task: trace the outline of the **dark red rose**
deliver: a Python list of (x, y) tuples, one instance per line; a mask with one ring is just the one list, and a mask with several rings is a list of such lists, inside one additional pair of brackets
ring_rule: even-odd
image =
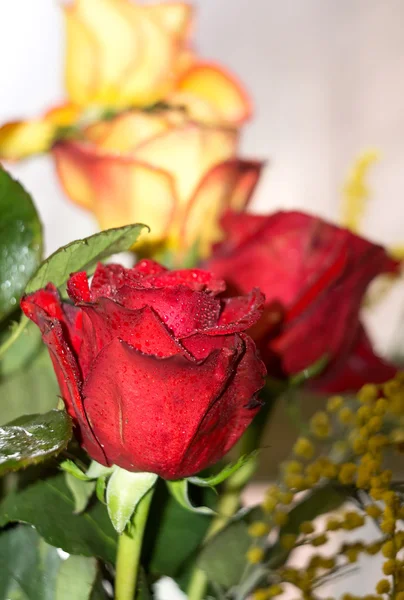
[(225, 241), (216, 246), (213, 256), (206, 264), (206, 268), (225, 281), (235, 293), (245, 293), (257, 285), (266, 296), (266, 307), (262, 318), (250, 332), (259, 346), (270, 373), (285, 376), (302, 371), (324, 356), (328, 355), (328, 366), (316, 384), (326, 391), (340, 391), (359, 388), (365, 382), (382, 382), (393, 376), (396, 369), (375, 355), (360, 322), (359, 313), (365, 291), (372, 279), (382, 273), (396, 273), (399, 264), (387, 256), (384, 249), (346, 230), (309, 215), (295, 211), (275, 213), (269, 216), (228, 214), (222, 222), (226, 236)]
[(155, 262), (144, 260), (131, 270), (118, 265), (98, 266), (90, 286), (85, 272), (71, 275), (67, 288), (74, 305), (61, 301), (53, 284), (24, 298), (21, 303), (24, 313), (39, 326), (50, 353), (67, 409), (77, 427), (82, 444), (92, 458), (105, 465), (115, 464), (127, 470), (154, 472), (167, 479), (177, 479), (194, 474), (218, 461), (237, 441), (260, 408), (255, 396), (264, 383), (265, 367), (258, 358), (253, 340), (243, 332), (260, 318), (264, 302), (264, 296), (256, 289), (246, 297), (221, 300), (217, 297), (225, 285), (206, 272), (199, 270), (168, 271)]

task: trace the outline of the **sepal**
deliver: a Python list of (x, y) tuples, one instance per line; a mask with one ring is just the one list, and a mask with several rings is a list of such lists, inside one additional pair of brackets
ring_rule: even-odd
[(108, 512), (112, 523), (116, 531), (120, 534), (124, 531), (143, 496), (155, 485), (158, 476), (153, 473), (144, 472), (136, 473), (127, 471), (119, 467), (115, 466), (107, 485), (106, 494)]
[(242, 456), (235, 462), (227, 465), (217, 474), (204, 478), (196, 476), (190, 477), (189, 476), (188, 481), (193, 484), (202, 487), (209, 487), (213, 488), (238, 472), (244, 476), (244, 470), (249, 473), (255, 470), (256, 459), (260, 451), (256, 450), (248, 454)]
[(189, 497), (188, 491), (189, 481), (188, 479), (183, 479), (179, 480), (171, 481), (166, 481), (167, 486), (171, 494), (177, 501), (182, 507), (189, 511), (201, 514), (210, 515), (215, 514), (213, 510), (207, 507), (203, 506), (197, 507), (193, 505)]
[(69, 459), (65, 459), (59, 466), (65, 473), (70, 475), (81, 481), (86, 482), (91, 481), (95, 478), (89, 476), (79, 468), (79, 466), (73, 461)]
[(310, 365), (305, 369), (295, 374), (289, 378), (289, 387), (297, 387), (304, 384), (309, 380), (322, 374), (328, 364), (330, 358), (328, 354), (324, 354), (316, 361)]
[(93, 460), (86, 473), (73, 461), (68, 459), (60, 463), (60, 467), (65, 473), (66, 482), (75, 500), (75, 513), (77, 514), (83, 511), (86, 507), (94, 491), (95, 491), (99, 501), (105, 504), (105, 497), (106, 481), (113, 471), (113, 467), (106, 467)]
[(90, 499), (93, 494), (96, 485), (94, 481), (80, 479), (73, 475), (65, 471), (65, 480), (68, 487), (73, 497), (75, 505), (74, 514), (79, 514), (83, 512), (87, 507), (88, 503)]

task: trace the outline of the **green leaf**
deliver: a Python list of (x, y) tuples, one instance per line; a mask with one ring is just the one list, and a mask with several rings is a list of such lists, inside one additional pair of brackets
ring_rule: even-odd
[[(150, 560), (146, 569), (155, 576), (164, 575), (175, 577), (183, 571), (195, 555), (198, 548), (204, 539), (211, 522), (211, 518), (207, 516), (185, 510), (169, 492), (163, 484), (155, 491), (155, 498), (152, 504), (145, 536), (145, 544)], [(216, 501), (217, 497), (209, 488), (198, 488), (197, 492), (201, 497), (201, 501), (208, 504), (212, 501)]]
[[(1, 379), (11, 376), (19, 370), (30, 365), (37, 355), (42, 344), (41, 333), (38, 327), (34, 323), (29, 322), (27, 327), (24, 327), (21, 335), (17, 335), (16, 339), (16, 343), (11, 345), (7, 352), (5, 352), (0, 363), (0, 375)], [(2, 340), (7, 339), (14, 335), (18, 327), (17, 323), (13, 322), (11, 328), (11, 332), (7, 327), (7, 331), (1, 337)]]
[(5, 599), (20, 600), (89, 600), (92, 593), (97, 575), (97, 563), (95, 559), (79, 556), (70, 556), (66, 561), (61, 558), (56, 548), (46, 543), (33, 528), (21, 525), (0, 533), (0, 597)]
[(115, 466), (107, 485), (106, 495), (108, 512), (115, 530), (120, 534), (124, 531), (138, 504), (143, 497), (155, 484), (158, 476), (152, 473), (142, 472), (135, 473), (127, 471), (119, 467)]
[(96, 485), (95, 481), (91, 481), (79, 479), (76, 476), (69, 473), (65, 473), (65, 477), (66, 483), (74, 499), (75, 504), (75, 508), (74, 513), (78, 514), (84, 511), (87, 506), (90, 499), (94, 492)]
[(143, 569), (140, 569), (137, 586), (136, 600), (152, 600), (152, 596), (150, 592), (146, 576)]
[(57, 454), (66, 447), (72, 436), (72, 428), (71, 419), (65, 411), (53, 410), (43, 415), (26, 415), (0, 428), (0, 475), (26, 467), (31, 464), (35, 464)]
[(62, 549), (70, 554), (75, 554), (98, 557), (107, 562), (114, 563), (116, 551), (116, 534), (112, 526), (105, 506), (98, 502), (94, 503), (84, 514), (74, 515), (74, 501), (64, 479), (64, 473), (54, 477), (38, 481), (19, 492), (10, 494), (0, 503), (0, 527), (12, 522), (20, 521), (33, 525), (46, 542)]
[[(258, 455), (259, 451), (255, 451), (249, 454), (241, 456), (235, 463), (231, 463), (223, 468), (218, 474), (210, 476), (205, 478), (197, 477), (189, 477), (188, 480), (191, 483), (203, 487), (214, 487), (218, 485), (227, 479), (251, 461), (255, 459)], [(255, 463), (254, 466), (255, 469)]]
[(73, 272), (87, 270), (96, 263), (114, 254), (129, 250), (134, 245), (143, 229), (148, 226), (139, 223), (118, 228), (106, 230), (83, 239), (75, 241), (59, 249), (43, 262), (35, 274), (29, 281), (25, 289), (25, 293), (30, 293), (44, 287), (48, 282), (52, 282), (56, 287), (62, 286)]
[(2, 359), (10, 349), (14, 343), (18, 340), (20, 336), (25, 330), (30, 322), (28, 318), (23, 314), (18, 322), (13, 322), (8, 336), (2, 336), (2, 342), (0, 346), (0, 359)]
[(23, 369), (13, 373), (10, 377), (0, 378), (0, 425), (10, 422), (23, 415), (31, 413), (41, 413), (46, 412), (56, 407), (58, 399), (59, 389), (49, 355), (45, 346), (41, 346), (32, 362)]
[(0, 533), (0, 598), (14, 600), (55, 600), (55, 594), (57, 575), (62, 561), (58, 554), (57, 549), (45, 543), (33, 528), (25, 526), (16, 526)]
[(214, 537), (202, 549), (198, 558), (198, 565), (207, 575), (210, 581), (225, 587), (227, 589), (238, 584), (245, 568), (246, 564), (246, 560), (245, 556), (251, 544), (251, 538), (248, 534), (248, 525), (245, 520), (233, 521), (233, 522)]
[(89, 600), (97, 577), (97, 561), (93, 558), (89, 558), (81, 556), (70, 556), (67, 560), (63, 561), (60, 567), (56, 583), (56, 589), (55, 600)]
[(4, 169), (0, 167), (0, 212), (1, 216), (0, 231), (0, 320), (14, 311), (28, 281), (36, 270), (41, 260), (42, 252), (42, 227), (37, 213), (30, 196), (19, 183), (12, 178)]
[(194, 506), (191, 501), (189, 497), (188, 488), (188, 479), (181, 479), (183, 480), (170, 481), (166, 481), (169, 490), (172, 495), (182, 507), (189, 511), (201, 514), (210, 515), (214, 514), (214, 511), (210, 508), (202, 506), (198, 507)]
[[(67, 280), (72, 272), (84, 270), (88, 271), (94, 264), (114, 254), (126, 251), (132, 248), (143, 229), (148, 227), (142, 224), (135, 224), (118, 228), (106, 230), (83, 239), (75, 241), (59, 249), (43, 262), (34, 275), (28, 282), (25, 288), (25, 293), (31, 293), (43, 287), (51, 281), (56, 287), (62, 286)], [(24, 315), (10, 335), (0, 347), (0, 358), (4, 355), (27, 327), (29, 321)]]

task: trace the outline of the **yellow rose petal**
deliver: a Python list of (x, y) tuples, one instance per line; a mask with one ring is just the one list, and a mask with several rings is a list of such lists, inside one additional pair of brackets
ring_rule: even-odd
[(176, 78), (175, 63), (181, 52), (181, 47), (177, 44), (175, 39), (150, 12), (146, 11), (144, 7), (121, 1), (119, 8), (132, 27), (132, 34), (136, 39), (138, 48), (129, 66), (121, 78), (119, 84), (119, 90), (120, 100), (122, 104), (137, 106), (149, 106), (163, 99), (174, 85)]
[(70, 100), (74, 103), (81, 105), (89, 104), (92, 100), (96, 91), (98, 62), (98, 52), (97, 41), (89, 28), (77, 17), (75, 7), (73, 6), (65, 6), (64, 13), (66, 29), (66, 53), (65, 84)]
[(167, 130), (169, 126), (164, 118), (158, 113), (148, 113), (137, 111), (132, 111), (123, 113), (111, 121), (107, 121), (101, 124), (96, 124), (92, 127), (96, 134), (98, 148), (102, 150), (123, 153), (132, 153), (142, 143)]
[(252, 108), (250, 100), (246, 92), (238, 81), (229, 73), (215, 64), (203, 63), (198, 63), (190, 68), (188, 72), (184, 74), (178, 85), (178, 91), (187, 92), (208, 102), (220, 113), (223, 123), (241, 124), (251, 116)]
[(183, 2), (169, 2), (150, 5), (146, 5), (145, 8), (147, 10), (173, 35), (180, 38), (186, 37), (191, 24), (193, 9), (191, 5)]
[(203, 176), (214, 166), (233, 157), (236, 151), (238, 137), (235, 131), (217, 128), (201, 127), (193, 123), (189, 123), (185, 126), (173, 128), (167, 132), (150, 140), (137, 149), (134, 155), (140, 161), (164, 170), (173, 175), (179, 201), (185, 207), (195, 192)]
[(208, 256), (213, 243), (220, 241), (222, 234), (220, 223), (220, 218), (228, 209), (241, 210), (247, 203), (258, 180), (260, 167), (259, 163), (236, 160), (231, 160), (214, 166), (202, 180), (194, 196), (188, 205), (184, 218), (181, 240), (187, 249), (198, 241), (201, 258)]
[(22, 122), (22, 121), (10, 122), (0, 127), (0, 159), (16, 160), (24, 158), (34, 154), (42, 153), (48, 151), (53, 141), (56, 129), (55, 125), (44, 120)]
[(147, 241), (155, 242), (163, 240), (170, 224), (177, 204), (172, 180), (169, 174), (152, 166), (142, 164), (131, 158), (117, 155), (100, 153), (88, 143), (58, 143), (53, 151), (59, 175), (66, 192), (77, 203), (85, 206), (93, 211), (102, 229), (121, 226), (138, 222), (148, 225), (152, 229)]

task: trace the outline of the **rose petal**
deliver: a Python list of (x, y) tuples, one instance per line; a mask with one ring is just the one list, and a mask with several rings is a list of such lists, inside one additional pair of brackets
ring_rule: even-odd
[[(205, 464), (213, 464), (233, 447), (259, 410), (262, 404), (254, 401), (256, 394), (264, 385), (266, 370), (264, 364), (257, 359), (255, 345), (249, 337), (242, 334), (238, 337), (244, 342), (244, 351), (235, 371), (230, 384), (221, 396), (210, 408), (205, 415), (186, 453), (181, 466), (185, 473), (190, 473), (196, 466), (201, 470)], [(210, 440), (207, 444), (205, 440)]]
[[(218, 126), (222, 125), (222, 117), (220, 111), (214, 106), (206, 100), (186, 91), (179, 91), (175, 90), (168, 96), (167, 100), (172, 107), (180, 109), (186, 114), (187, 118), (196, 122), (212, 126)], [(184, 70), (188, 70), (190, 66), (189, 63)]]
[[(206, 336), (222, 336), (244, 331), (254, 325), (260, 318), (263, 313), (265, 298), (261, 292), (257, 289), (253, 289), (248, 296), (236, 297), (225, 299), (221, 301), (222, 310), (219, 318), (213, 326), (208, 326), (192, 332), (190, 335), (199, 341), (201, 339), (199, 334), (203, 334), (203, 343), (206, 347)], [(187, 340), (183, 340), (187, 348), (193, 352), (192, 338), (190, 342)], [(195, 355), (200, 359), (200, 350)], [(224, 344), (223, 338), (219, 338), (223, 341), (219, 343)]]
[(172, 87), (175, 80), (176, 61), (180, 54), (181, 48), (172, 34), (167, 30), (150, 10), (130, 2), (121, 2), (116, 4), (120, 12), (131, 26), (132, 32), (138, 43), (139, 55), (128, 67), (120, 80), (119, 87), (119, 94), (121, 99), (126, 105), (143, 106), (151, 105), (163, 99)]
[[(96, 302), (100, 297), (110, 298), (114, 298), (119, 287), (123, 285), (126, 280), (126, 270), (122, 265), (116, 264), (108, 264), (98, 263), (95, 272), (91, 281), (90, 294), (91, 292), (91, 301)], [(78, 301), (87, 301), (79, 297)]]
[(189, 248), (198, 241), (198, 250), (202, 258), (208, 256), (213, 244), (223, 237), (220, 221), (223, 214), (230, 209), (241, 211), (245, 209), (257, 184), (261, 169), (262, 163), (252, 161), (230, 160), (215, 166), (207, 173), (199, 184), (193, 196), (188, 205), (184, 216), (182, 237), (185, 248)]
[(397, 368), (393, 365), (376, 355), (373, 349), (370, 341), (363, 327), (360, 326), (357, 337), (349, 353), (341, 355), (340, 359), (332, 364), (324, 373), (311, 382), (311, 387), (323, 393), (328, 394), (352, 392), (359, 390), (362, 386), (368, 383), (373, 383), (380, 384), (393, 378), (397, 372)]
[(222, 331), (225, 333), (241, 332), (249, 328), (257, 322), (263, 313), (265, 301), (265, 297), (258, 288), (254, 288), (248, 295), (244, 296), (228, 298), (222, 301), (223, 308), (217, 326), (217, 331)]
[(196, 291), (209, 291), (216, 294), (225, 290), (225, 283), (212, 275), (211, 273), (197, 269), (186, 269), (182, 270), (167, 271), (150, 276), (143, 280), (143, 285), (149, 287), (169, 287), (181, 285), (185, 285), (189, 288)]
[(137, 159), (148, 164), (172, 174), (179, 201), (183, 205), (187, 204), (191, 195), (195, 192), (202, 177), (215, 165), (233, 157), (236, 151), (238, 134), (234, 131), (217, 128), (201, 127), (196, 124), (190, 123), (184, 126), (173, 129), (150, 140), (139, 147), (134, 154)]
[(156, 312), (149, 305), (137, 310), (129, 309), (112, 300), (105, 298), (100, 298), (96, 304), (81, 306), (84, 315), (83, 320), (83, 343), (80, 356), (80, 364), (84, 355), (85, 367), (82, 376), (87, 377), (91, 363), (104, 346), (108, 345), (114, 338), (118, 338), (129, 344), (133, 348), (147, 355), (151, 355), (160, 358), (166, 358), (176, 355), (187, 356), (188, 359), (193, 360), (192, 355), (187, 352), (177, 339), (173, 337)]
[(86, 151), (75, 143), (59, 143), (54, 146), (52, 153), (55, 160), (56, 168), (59, 178), (66, 193), (76, 203), (89, 209), (93, 209), (96, 198), (96, 194), (91, 173), (92, 163), (89, 152), (89, 147)]
[(81, 115), (83, 110), (80, 106), (70, 103), (64, 103), (47, 110), (44, 116), (45, 120), (58, 126), (59, 127), (68, 126), (73, 124), (78, 121)]
[(80, 391), (81, 385), (81, 375), (75, 358), (62, 325), (66, 325), (66, 321), (59, 321), (53, 314), (58, 314), (64, 317), (61, 308), (57, 306), (55, 289), (49, 286), (47, 290), (41, 290), (29, 296), (25, 296), (21, 301), (21, 307), (25, 314), (37, 324), (41, 330), (43, 341), (47, 345), (67, 411), (78, 428), (82, 444), (95, 460), (103, 464), (107, 463), (104, 453), (93, 433), (86, 416)]
[[(97, 357), (91, 373), (84, 386), (85, 406), (87, 414), (97, 436), (107, 449), (109, 461), (126, 469), (153, 472), (167, 479), (177, 479), (193, 473), (206, 465), (206, 457), (196, 463), (192, 473), (182, 468), (182, 460), (198, 429), (199, 425), (207, 411), (219, 398), (232, 370), (237, 354), (237, 350), (216, 352), (200, 365), (178, 356), (166, 359), (158, 359), (141, 354), (123, 342), (114, 339)], [(199, 380), (205, 383), (199, 387), (195, 398), (195, 386)], [(108, 397), (108, 411), (105, 406), (104, 397)], [(207, 439), (202, 435), (198, 435), (201, 441)], [(223, 439), (223, 444), (229, 443)]]
[[(222, 244), (218, 244), (215, 250), (215, 255), (219, 256), (225, 255), (238, 245), (246, 241), (251, 237), (255, 236), (264, 226), (263, 216), (249, 213), (241, 213), (231, 210), (224, 215), (221, 221), (221, 226), (225, 234), (225, 239)], [(272, 219), (272, 215), (267, 217)]]
[[(120, 92), (119, 87), (121, 79), (134, 61), (138, 62), (141, 51), (140, 40), (130, 21), (120, 8), (121, 3), (114, 0), (78, 0), (75, 6), (75, 15), (77, 19), (91, 34), (96, 43), (97, 55), (97, 63), (96, 82), (92, 101), (110, 105), (120, 104)], [(75, 44), (74, 37), (71, 44)]]
[(101, 123), (97, 123), (87, 128), (86, 133), (87, 138), (97, 142), (97, 147), (98, 151), (126, 153), (130, 153), (135, 150), (139, 144), (151, 138), (168, 130), (168, 123), (161, 114), (144, 113), (132, 110), (121, 114), (112, 120)]
[[(358, 273), (354, 273), (341, 284), (337, 285), (318, 296), (306, 310), (294, 319), (286, 322), (280, 335), (274, 340), (270, 342), (270, 348), (278, 354), (281, 359), (284, 371), (289, 374), (299, 372), (311, 365), (321, 358), (327, 356), (330, 362), (346, 353), (346, 349), (351, 347), (357, 334), (357, 328), (359, 321), (359, 313), (364, 292), (369, 282), (369, 278), (364, 278), (361, 284), (357, 279)], [(305, 352), (300, 351), (304, 346)], [(306, 343), (310, 338), (310, 344)]]
[(0, 158), (8, 160), (16, 160), (24, 158), (31, 155), (47, 152), (50, 148), (53, 141), (56, 130), (56, 126), (45, 120), (35, 120), (33, 121), (16, 121), (7, 123), (0, 128)]
[(48, 284), (45, 288), (23, 297), (21, 300), (21, 307), (27, 317), (39, 326), (46, 318), (55, 319), (61, 323), (64, 333), (76, 356), (77, 356), (80, 350), (82, 337), (81, 326), (81, 310), (62, 302), (57, 288), (52, 284)]
[(87, 274), (84, 272), (77, 272), (71, 275), (67, 283), (67, 291), (69, 296), (76, 304), (82, 302), (88, 302), (91, 300), (91, 296), (89, 284)]
[(38, 290), (32, 294), (23, 297), (21, 301), (21, 307), (28, 318), (30, 319), (38, 325), (40, 320), (43, 319), (43, 313), (52, 318), (55, 318), (61, 321), (65, 319), (60, 296), (56, 287), (52, 284), (48, 284), (46, 288)]
[(213, 327), (219, 317), (220, 303), (218, 299), (203, 292), (197, 292), (184, 285), (160, 288), (138, 289), (123, 285), (115, 297), (119, 302), (132, 310), (138, 310), (147, 306), (151, 306), (177, 338), (182, 338), (195, 332)]
[(101, 155), (93, 148), (85, 143), (58, 143), (53, 150), (59, 176), (67, 194), (77, 203), (93, 210), (102, 229), (116, 227), (138, 222), (146, 223), (152, 228), (147, 237), (148, 242), (158, 241), (163, 238), (169, 226), (177, 203), (171, 177), (163, 171), (130, 158), (112, 155)]
[(249, 296), (222, 300), (222, 312), (217, 324), (192, 333), (188, 336), (182, 338), (182, 343), (185, 347), (196, 359), (201, 360), (205, 358), (213, 351), (227, 346), (233, 338), (231, 334), (244, 331), (254, 325), (260, 318), (263, 312), (264, 300), (264, 296), (256, 289), (251, 292)]
[(225, 279), (234, 288), (244, 292), (256, 284), (265, 294), (268, 300), (276, 300), (297, 314), (318, 295), (319, 290), (323, 290), (336, 283), (345, 272), (349, 274), (357, 270), (357, 280), (361, 280), (366, 269), (366, 287), (372, 278), (382, 272), (390, 272), (396, 269), (396, 263), (389, 259), (382, 248), (347, 231), (310, 215), (295, 211), (275, 213), (269, 216), (229, 214), (223, 221), (227, 239), (215, 249), (215, 256), (204, 266)]
[(42, 324), (41, 328), (43, 340), (49, 349), (52, 361), (66, 408), (79, 430), (79, 436), (80, 442), (93, 459), (102, 464), (108, 465), (104, 451), (95, 436), (84, 411), (82, 398), (80, 392), (80, 374), (73, 356), (68, 345), (66, 343), (59, 322), (48, 323), (48, 327)]
[(145, 276), (152, 275), (156, 275), (167, 272), (167, 269), (157, 262), (151, 259), (144, 259), (137, 262), (135, 266), (133, 267), (132, 271), (134, 271)]
[(149, 5), (144, 6), (164, 27), (171, 35), (173, 35), (180, 40), (182, 40), (188, 36), (189, 31), (193, 14), (193, 7), (187, 3), (181, 2), (169, 2)]
[[(102, 297), (109, 297), (116, 298), (117, 291), (124, 285), (138, 289), (143, 288), (157, 288), (176, 287), (183, 284), (191, 290), (200, 291), (209, 291), (216, 294), (224, 291), (225, 285), (223, 281), (219, 280), (207, 271), (196, 269), (187, 269), (170, 271), (151, 259), (142, 259), (131, 269), (126, 269), (120, 265), (112, 264), (104, 265), (99, 263), (92, 280), (91, 289), (92, 300)], [(77, 301), (86, 301), (81, 293)], [(74, 296), (70, 296), (75, 300)]]
[(214, 106), (217, 111), (220, 112), (223, 122), (235, 124), (239, 125), (251, 117), (252, 111), (252, 107), (251, 102), (245, 90), (232, 74), (213, 63), (202, 63), (200, 62), (190, 68), (182, 77), (178, 84), (178, 89), (194, 95), (207, 101)]
[(66, 87), (70, 100), (79, 105), (85, 105), (91, 102), (95, 96), (97, 81), (99, 74), (98, 54), (97, 41), (90, 29), (84, 24), (78, 16), (74, 5), (68, 5), (63, 7), (66, 30), (66, 64), (65, 71)]

